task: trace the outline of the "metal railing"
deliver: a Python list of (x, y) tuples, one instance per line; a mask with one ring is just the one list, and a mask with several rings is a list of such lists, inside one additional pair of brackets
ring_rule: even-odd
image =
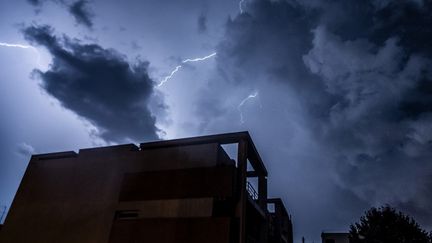
[(246, 189), (248, 193), (253, 200), (258, 200), (258, 194), (257, 192), (251, 183), (247, 181), (246, 185)]

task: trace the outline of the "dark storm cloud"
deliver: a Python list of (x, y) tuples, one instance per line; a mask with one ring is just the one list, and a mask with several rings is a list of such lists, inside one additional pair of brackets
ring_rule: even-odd
[(60, 5), (61, 6), (67, 9), (68, 11), (73, 17), (76, 23), (84, 26), (90, 29), (93, 27), (93, 23), (92, 19), (94, 15), (89, 6), (89, 1), (87, 0), (79, 0), (74, 2), (70, 4), (68, 1), (64, 0), (27, 0), (27, 2), (34, 6), (38, 8), (38, 13), (41, 9), (39, 8), (42, 7), (43, 3), (50, 1)]
[(43, 2), (45, 0), (27, 0), (27, 2), (35, 6), (40, 6)]
[[(222, 115), (232, 120), (235, 104), (222, 107), (229, 95), (246, 97), (251, 90), (259, 89), (263, 110), (256, 110), (249, 123), (251, 131), (266, 141), (277, 141), (268, 150), (276, 153), (279, 144), (290, 144), (298, 149), (282, 148), (279, 155), (273, 155), (275, 160), (286, 160), (290, 158), (305, 167), (310, 166), (306, 175), (312, 181), (301, 181), (302, 188), (313, 182), (320, 185), (318, 190), (310, 189), (310, 193), (321, 194), (327, 182), (337, 189), (333, 191), (345, 191), (346, 197), (339, 195), (338, 199), (346, 202), (337, 207), (327, 206), (324, 210), (331, 210), (335, 215), (345, 212), (345, 222), (351, 222), (359, 215), (352, 213), (360, 210), (355, 205), (391, 203), (405, 208), (431, 227), (432, 223), (417, 213), (426, 211), (431, 215), (432, 173), (432, 62), (432, 46), (428, 43), (432, 36), (432, 1), (317, 1), (263, 1), (248, 1), (245, 12), (227, 23), (224, 39), (218, 46), (217, 62), (219, 74), (204, 92), (204, 99), (219, 99), (211, 104), (216, 108), (209, 109), (208, 104), (199, 106), (198, 111), (209, 131), (220, 130)], [(281, 176), (280, 170), (291, 169), (296, 166), (283, 164), (275, 173)], [(288, 196), (289, 200), (302, 200), (295, 194), (300, 192), (294, 192)], [(324, 178), (321, 185), (319, 179), (323, 174), (332, 179), (331, 183)], [(299, 217), (313, 217), (317, 220), (321, 216), (310, 214)], [(305, 151), (317, 151), (301, 153), (299, 146), (305, 146)], [(303, 201), (301, 207), (313, 203)], [(300, 225), (305, 233), (308, 225)], [(322, 230), (328, 220), (322, 220)], [(261, 131), (261, 127), (266, 127), (267, 134)], [(219, 112), (208, 114), (212, 109)]]
[(69, 6), (69, 11), (75, 19), (77, 23), (77, 24), (81, 24), (89, 28), (92, 28), (93, 24), (92, 19), (93, 15), (90, 10), (88, 6), (89, 2), (85, 0), (80, 0), (73, 3), (73, 4)]
[[(330, 107), (324, 107), (328, 112), (328, 116), (323, 119), (318, 119), (319, 125), (325, 132), (321, 137), (327, 142), (331, 142), (333, 151), (336, 170), (344, 185), (362, 198), (366, 198), (375, 203), (387, 202), (404, 205), (411, 204), (411, 208), (418, 208), (412, 212), (428, 209), (432, 203), (431, 188), (426, 194), (423, 186), (430, 183), (432, 172), (432, 165), (429, 160), (432, 155), (432, 129), (431, 124), (432, 112), (432, 86), (431, 53), (432, 48), (426, 43), (431, 36), (430, 26), (432, 5), (430, 1), (425, 1), (423, 5), (413, 1), (377, 1), (356, 3), (351, 6), (346, 1), (328, 6), (320, 6), (322, 13), (321, 21), (314, 30), (314, 46), (302, 59), (311, 72), (319, 76), (326, 85), (326, 92), (338, 98)], [(331, 18), (326, 12), (338, 11), (339, 22)]]
[(199, 15), (197, 23), (198, 27), (198, 33), (205, 33), (207, 30), (207, 18), (203, 13)]
[(150, 111), (148, 105), (155, 97), (153, 90), (154, 82), (148, 77), (148, 62), (139, 61), (134, 65), (129, 64), (122, 55), (111, 49), (105, 49), (95, 44), (82, 44), (76, 40), (72, 40), (66, 37), (60, 38), (56, 37), (49, 26), (33, 26), (23, 30), (26, 39), (33, 43), (46, 47), (53, 57), (52, 65), (46, 72), (39, 70), (34, 70), (42, 81), (42, 87), (50, 95), (58, 99), (64, 107), (87, 119), (97, 126), (103, 140), (121, 142), (127, 140), (140, 141), (158, 138), (157, 133), (158, 129), (155, 125), (155, 118)]

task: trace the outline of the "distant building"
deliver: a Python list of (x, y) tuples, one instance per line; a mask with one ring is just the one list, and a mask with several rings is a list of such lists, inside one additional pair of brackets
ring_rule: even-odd
[(293, 243), (293, 237), (292, 224), (291, 217), (286, 210), (282, 201), (280, 198), (275, 198), (273, 199), (267, 199), (267, 203), (272, 206), (273, 210), (269, 212), (269, 235), (268, 242), (277, 243), (281, 243), (286, 242)]
[(349, 243), (349, 239), (348, 237), (349, 233), (335, 232), (324, 232), (321, 234), (322, 242), (323, 243)]
[[(145, 143), (138, 147), (132, 144), (88, 149), (81, 149), (78, 154), (73, 151), (38, 155), (32, 156), (0, 234), (0, 242), (15, 243), (27, 242), (38, 243), (54, 242), (71, 243), (130, 243), (135, 242), (158, 243), (214, 243), (250, 243), (278, 242), (292, 243), (292, 223), (281, 199), (267, 199), (267, 171), (248, 133), (236, 133)], [(237, 158), (231, 159), (222, 147), (225, 144), (236, 144)], [(255, 179), (257, 190), (249, 182)], [(272, 205), (273, 209), (269, 212), (268, 205)]]

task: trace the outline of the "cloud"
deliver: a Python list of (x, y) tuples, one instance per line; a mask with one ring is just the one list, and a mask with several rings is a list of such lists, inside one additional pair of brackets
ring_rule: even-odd
[(136, 41), (132, 41), (131, 44), (130, 43), (132, 49), (136, 51), (141, 50), (142, 48), (142, 46)]
[(87, 0), (80, 0), (76, 1), (71, 4), (70, 5), (68, 1), (62, 0), (28, 0), (26, 1), (35, 7), (37, 7), (37, 13), (38, 13), (42, 10), (40, 9), (45, 2), (50, 1), (59, 5), (67, 9), (70, 14), (72, 15), (75, 20), (76, 24), (82, 25), (90, 29), (92, 29), (93, 25), (93, 20), (94, 14), (89, 7), (89, 1)]
[(28, 0), (26, 1), (34, 6), (38, 6), (42, 5), (42, 4), (44, 0)]
[(207, 18), (203, 13), (199, 15), (197, 23), (198, 29), (198, 33), (200, 33), (201, 34), (206, 32), (207, 30)]
[[(209, 85), (202, 90), (202, 96), (196, 107), (197, 114), (202, 121), (199, 128), (205, 133), (227, 130), (250, 130), (256, 141), (267, 141), (258, 146), (268, 160), (271, 174), (269, 178), (274, 181), (271, 191), (285, 193), (286, 202), (296, 218), (324, 218), (312, 224), (301, 219), (296, 229), (299, 234), (311, 235), (329, 227), (349, 226), (366, 207), (386, 203), (397, 205), (420, 219), (425, 226), (432, 227), (432, 222), (418, 212), (425, 212), (431, 216), (432, 190), (429, 186), (432, 182), (432, 165), (430, 161), (432, 154), (432, 49), (427, 40), (431, 39), (431, 19), (432, 1), (407, 1), (265, 1), (248, 1), (248, 11), (227, 22), (225, 36), (218, 46), (217, 70), (209, 80)], [(239, 117), (236, 106), (254, 90), (259, 91), (262, 106), (248, 107), (244, 114), (246, 121), (244, 125), (239, 125)], [(333, 197), (343, 202), (337, 207), (331, 203)], [(328, 217), (334, 217), (334, 222), (328, 222)]]
[[(427, 208), (432, 202), (432, 198), (423, 198), (425, 194), (419, 189), (430, 180), (432, 167), (427, 158), (431, 156), (432, 125), (428, 125), (432, 116), (430, 104), (432, 93), (419, 89), (424, 82), (431, 84), (432, 77), (430, 71), (431, 60), (423, 57), (420, 53), (409, 53), (396, 38), (390, 37), (381, 47), (365, 39), (343, 40), (319, 27), (315, 32), (314, 46), (303, 59), (312, 72), (320, 76), (325, 84), (327, 92), (339, 98), (328, 111), (329, 116), (325, 119), (317, 120), (324, 131), (321, 138), (328, 143), (333, 151), (336, 171), (343, 186), (350, 189), (363, 199), (367, 199), (374, 204), (381, 204), (387, 202), (397, 204), (409, 201), (429, 201), (424, 205), (416, 204), (422, 208)], [(413, 95), (424, 102), (416, 102), (411, 109), (405, 105), (411, 102)], [(410, 188), (409, 192), (401, 188)]]
[(160, 105), (156, 108), (149, 107), (149, 103), (164, 103), (160, 100), (153, 101), (159, 97), (153, 90), (154, 82), (148, 75), (148, 62), (139, 60), (134, 64), (129, 64), (124, 56), (111, 49), (105, 49), (95, 44), (81, 44), (78, 40), (65, 37), (59, 38), (54, 35), (51, 26), (31, 26), (23, 30), (25, 38), (35, 44), (46, 47), (53, 57), (52, 64), (48, 71), (34, 70), (35, 74), (42, 80), (41, 86), (47, 93), (60, 101), (61, 105), (93, 123), (99, 130), (99, 135), (108, 142), (140, 141), (157, 139), (159, 130), (155, 125), (156, 119), (149, 109), (165, 109)]
[(17, 145), (17, 149), (16, 152), (22, 156), (24, 157), (28, 157), (35, 153), (35, 149), (30, 145), (24, 142)]
[(88, 7), (88, 3), (90, 3), (86, 0), (78, 0), (69, 6), (68, 10), (72, 15), (74, 17), (77, 24), (81, 24), (89, 28), (93, 28), (93, 24), (92, 19), (93, 15), (89, 8)]

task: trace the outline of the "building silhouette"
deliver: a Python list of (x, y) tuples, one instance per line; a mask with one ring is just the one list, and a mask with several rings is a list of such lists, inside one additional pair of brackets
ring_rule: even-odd
[(0, 209), (0, 231), (1, 231), (3, 224), (3, 219), (6, 213), (7, 207), (5, 206), (1, 206)]
[[(293, 242), (291, 217), (287, 212), (281, 199), (267, 199), (267, 171), (248, 132), (226, 134), (144, 143), (138, 147), (133, 144), (85, 149), (81, 149), (78, 154), (72, 151), (37, 155), (32, 156), (0, 233), (0, 242), (15, 243), (25, 242), (40, 243), (52, 242), (107, 243), (126, 243), (130, 242), (165, 243), (183, 242), (188, 243), (235, 243)], [(228, 144), (235, 144), (236, 158), (230, 158), (222, 146)]]
[(321, 237), (322, 239), (322, 243), (349, 243), (349, 233), (343, 232), (322, 232)]

